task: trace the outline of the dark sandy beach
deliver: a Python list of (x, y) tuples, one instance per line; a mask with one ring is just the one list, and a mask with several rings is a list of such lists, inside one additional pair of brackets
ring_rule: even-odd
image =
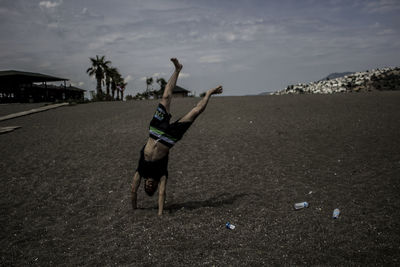
[(34, 103), (30, 104), (24, 103), (10, 103), (8, 104), (0, 104), (0, 116), (3, 116), (8, 115), (14, 113), (25, 111), (38, 108), (43, 106), (47, 103)]
[[(0, 126), (23, 126), (12, 132), (0, 135), (0, 151), (1, 265), (62, 265), (66, 266), (83, 265), (101, 266), (120, 265), (212, 266), (243, 265), (400, 265), (400, 92), (375, 92), (358, 94), (215, 97), (184, 137), (171, 151), (166, 209), (163, 217), (157, 217), (157, 197), (147, 197), (141, 187), (138, 198), (140, 209), (132, 212), (130, 201), (130, 185), (142, 147), (148, 135), (147, 128), (157, 104), (156, 100), (144, 101), (92, 103), (64, 107), (1, 122)], [(199, 99), (173, 99), (171, 114), (176, 119), (186, 113)], [(293, 211), (293, 203), (307, 201), (311, 204), (307, 209)], [(0, 114), (5, 115), (13, 110), (7, 105), (0, 105)], [(333, 208), (342, 210), (338, 220), (331, 219)], [(224, 228), (227, 221), (237, 226), (234, 231)]]

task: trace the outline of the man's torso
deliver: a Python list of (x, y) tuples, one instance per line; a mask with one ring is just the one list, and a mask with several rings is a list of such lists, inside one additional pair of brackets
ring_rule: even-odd
[(170, 148), (166, 146), (158, 141), (152, 138), (148, 138), (148, 140), (145, 146), (144, 151), (144, 157), (146, 161), (155, 161), (164, 158), (167, 154), (168, 156), (169, 150)]

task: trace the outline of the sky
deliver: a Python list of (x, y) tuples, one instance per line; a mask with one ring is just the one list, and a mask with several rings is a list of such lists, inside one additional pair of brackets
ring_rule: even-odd
[[(145, 77), (163, 78), (167, 80), (174, 70), (169, 58), (177, 57), (184, 66), (177, 84), (197, 95), (220, 84), (224, 86), (224, 95), (250, 95), (284, 89), (287, 85), (319, 80), (334, 72), (363, 71), (376, 68), (400, 66), (400, 0), (278, 0), (135, 0), (0, 0), (0, 70), (17, 70), (42, 73), (67, 78), (72, 85), (88, 90), (95, 90), (96, 82), (85, 73), (90, 66), (89, 56), (104, 55), (120, 72), (128, 83), (125, 95), (143, 92), (146, 87)], [(153, 84), (154, 89), (158, 89), (159, 85)]]

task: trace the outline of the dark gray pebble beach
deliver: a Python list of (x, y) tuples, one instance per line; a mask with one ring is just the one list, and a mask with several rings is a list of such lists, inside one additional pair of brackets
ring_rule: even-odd
[[(148, 137), (148, 126), (158, 101), (101, 102), (68, 106), (0, 122), (0, 126), (22, 126), (14, 131), (0, 135), (0, 210), (1, 242), (0, 265), (76, 266), (81, 265), (101, 266), (122, 265), (208, 266), (249, 265), (400, 265), (400, 92), (372, 92), (356, 94), (213, 97), (206, 110), (196, 121), (178, 144), (171, 150), (165, 214), (157, 217), (157, 194), (151, 198), (145, 195), (142, 183), (138, 198), (138, 211), (131, 210), (130, 185), (139, 157), (139, 152)], [(174, 120), (182, 116), (196, 104), (199, 98), (173, 99), (171, 111)], [(22, 111), (19, 105), (0, 105), (0, 115)], [(294, 202), (309, 201), (309, 208), (293, 211)], [(338, 219), (331, 219), (334, 208), (339, 208), (341, 213)], [(233, 231), (224, 227), (227, 221), (237, 226)], [(23, 111), (39, 106), (24, 105)]]

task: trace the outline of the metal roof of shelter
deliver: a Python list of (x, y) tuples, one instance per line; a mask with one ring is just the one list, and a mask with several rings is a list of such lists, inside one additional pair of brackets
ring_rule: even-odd
[(179, 86), (175, 86), (174, 90), (173, 88), (173, 93), (179, 93), (186, 92), (190, 92), (190, 91), (183, 88)]
[(61, 85), (61, 86), (52, 85), (48, 85), (46, 86), (42, 84), (38, 85), (34, 85), (35, 88), (45, 88), (55, 90), (61, 90), (78, 91), (87, 91), (84, 89), (80, 89), (82, 88), (75, 87), (71, 85), (69, 86), (65, 86)]
[(16, 83), (21, 84), (25, 83), (42, 82), (64, 81), (67, 81), (68, 79), (38, 73), (26, 72), (11, 70), (7, 70), (5, 71), (0, 71), (0, 83)]
[(70, 85), (69, 88), (67, 85), (66, 89), (67, 87), (67, 90), (76, 91), (87, 91), (87, 90), (76, 87)]

